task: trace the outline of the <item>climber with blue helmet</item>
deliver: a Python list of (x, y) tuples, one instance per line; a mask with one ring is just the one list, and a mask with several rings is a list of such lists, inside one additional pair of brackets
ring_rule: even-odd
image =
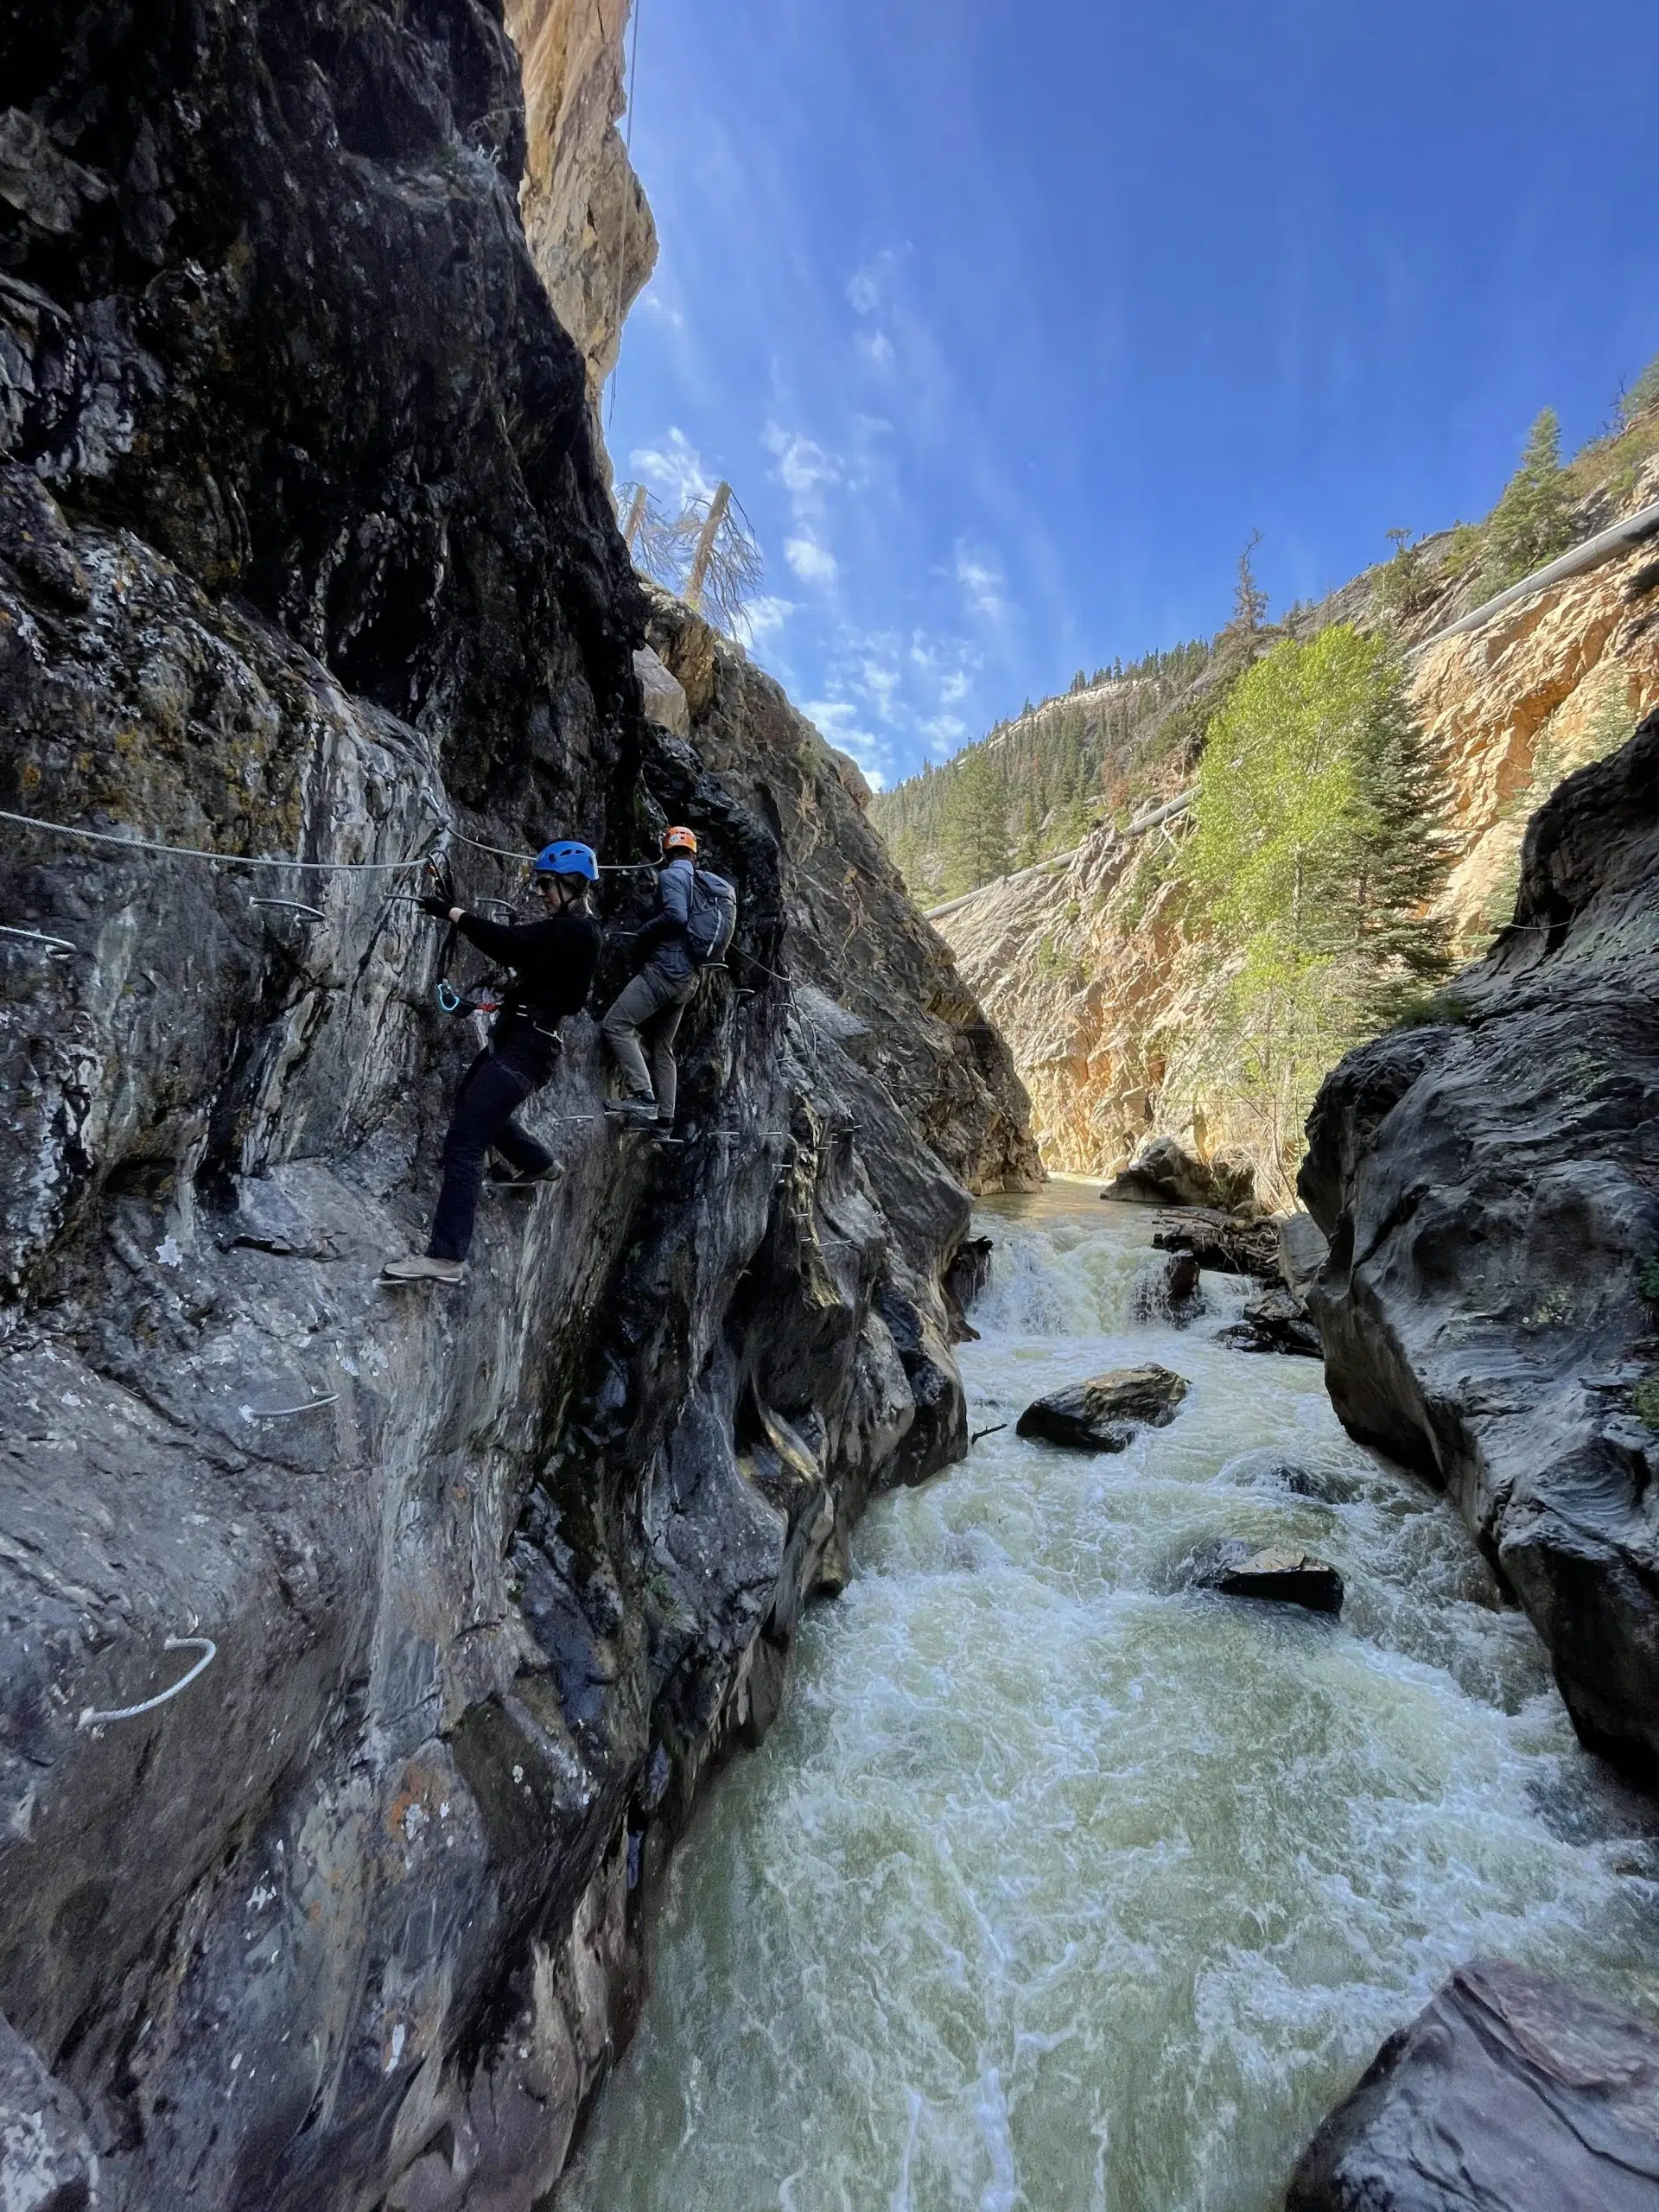
[(419, 901), (424, 909), (514, 974), (496, 1014), (487, 1045), (474, 1061), (458, 1090), (444, 1147), (442, 1183), (427, 1251), (391, 1260), (381, 1272), (385, 1281), (458, 1283), (464, 1276), (487, 1154), (493, 1149), (509, 1164), (512, 1185), (526, 1189), (560, 1179), (563, 1166), (513, 1119), (518, 1110), (551, 1075), (563, 1019), (585, 1006), (598, 961), (601, 932), (587, 901), (600, 868), (591, 847), (561, 839), (545, 846), (531, 865), (546, 914), (525, 924), (501, 924), (466, 911), (446, 889)]

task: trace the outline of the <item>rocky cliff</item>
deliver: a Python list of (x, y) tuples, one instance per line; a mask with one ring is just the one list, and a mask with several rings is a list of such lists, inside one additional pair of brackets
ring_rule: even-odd
[[(87, 836), (0, 823), (0, 2192), (8, 2208), (527, 2209), (557, 2173), (582, 2104), (632, 2026), (641, 1899), (710, 1772), (776, 1712), (799, 1606), (842, 1577), (845, 1535), (871, 1489), (943, 1465), (964, 1433), (939, 1281), (968, 1219), (963, 1178), (1027, 1173), (1020, 1096), (976, 1006), (880, 856), (836, 760), (763, 681), (684, 613), (646, 607), (626, 566), (593, 437), (588, 364), (548, 303), (518, 214), (525, 141), (515, 52), (481, 0), (213, 0), (188, 11), (88, 3), (70, 13), (1, 10), (0, 807)], [(519, 853), (560, 830), (634, 862), (667, 817), (694, 822), (744, 902), (731, 968), (708, 978), (684, 1030), (685, 1145), (663, 1151), (596, 1118), (605, 1075), (592, 1020), (568, 1023), (562, 1069), (531, 1115), (567, 1166), (556, 1190), (487, 1201), (468, 1283), (451, 1294), (378, 1289), (378, 1262), (423, 1231), (449, 1092), (475, 1041), (434, 1006), (435, 931), (407, 900), (426, 853), (447, 849), (468, 899), (515, 896)], [(690, 701), (681, 732), (645, 715), (634, 658), (652, 621)], [(626, 927), (639, 879), (612, 874), (606, 904)]]
[[(1109, 826), (1094, 832), (1062, 870), (988, 886), (938, 921), (968, 983), (1007, 1039), (1033, 1102), (1034, 1126), (1048, 1166), (1102, 1174), (1123, 1163), (1139, 1141), (1156, 1130), (1249, 1151), (1265, 1189), (1274, 1186), (1270, 1147), (1242, 1103), (1192, 1066), (1204, 1018), (1199, 973), (1173, 860), (1179, 819), (1135, 840)], [(1412, 663), (1412, 702), (1447, 763), (1452, 872), (1441, 905), (1459, 957), (1476, 957), (1510, 916), (1526, 821), (1566, 774), (1624, 742), (1639, 718), (1659, 702), (1659, 564), (1649, 543), (1529, 599), (1477, 631), (1428, 646)], [(1459, 611), (1471, 589), (1448, 582), (1431, 592), (1402, 637), (1424, 641)], [(1322, 613), (1367, 626), (1378, 620), (1375, 572), (1339, 594)], [(1633, 512), (1659, 495), (1659, 468), (1651, 465), (1626, 487), (1614, 511)], [(1147, 802), (1173, 794), (1180, 778), (1173, 762)], [(1613, 518), (1605, 500), (1586, 506), (1585, 530)]]
[(1652, 716), (1618, 753), (1569, 778), (1529, 828), (1515, 916), (1487, 960), (1459, 978), (1459, 1023), (1389, 1033), (1353, 1054), (1327, 1079), (1313, 1113), (1300, 1190), (1332, 1249), (1311, 1300), (1324, 1338), (1331, 1395), (1348, 1429), (1446, 1489), (1550, 1648), (1561, 1691), (1582, 1736), (1651, 1785), (1659, 1777), (1659, 1545), (1656, 1544), (1655, 1478), (1659, 1472), (1659, 1027), (1651, 985), (1659, 940), (1659, 716)]
[(506, 0), (505, 23), (521, 59), (527, 143), (519, 200), (529, 247), (561, 322), (582, 350), (593, 404), (617, 359), (623, 321), (656, 264), (658, 245), (653, 216), (615, 124), (625, 108), (625, 41), (630, 13), (629, 0)]

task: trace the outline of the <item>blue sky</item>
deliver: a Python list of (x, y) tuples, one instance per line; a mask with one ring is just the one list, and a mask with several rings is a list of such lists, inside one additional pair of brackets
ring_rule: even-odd
[(888, 784), (1095, 665), (1215, 630), (1226, 617), (1238, 550), (1259, 529), (1258, 572), (1277, 606), (1319, 594), (1385, 554), (1389, 527), (1434, 530), (1491, 506), (1541, 405), (1556, 405), (1570, 447), (1605, 422), (1617, 389), (1659, 350), (1659, 226), (1654, 219), (1653, 116), (1659, 111), (1659, 12), (1652, 0), (641, 0), (632, 144), (663, 238), (658, 272), (629, 320), (607, 430), (620, 478), (643, 477), (664, 499), (728, 476), (753, 521), (767, 563), (753, 650), (828, 734)]

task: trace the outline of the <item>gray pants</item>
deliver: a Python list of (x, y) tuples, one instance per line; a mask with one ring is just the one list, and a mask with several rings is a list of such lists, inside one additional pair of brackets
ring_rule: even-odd
[(672, 1047), (685, 1007), (696, 994), (698, 980), (696, 970), (686, 976), (667, 974), (654, 963), (648, 963), (621, 992), (603, 1017), (602, 1029), (632, 1096), (643, 1101), (655, 1097), (659, 1121), (671, 1122), (676, 1109), (677, 1071)]

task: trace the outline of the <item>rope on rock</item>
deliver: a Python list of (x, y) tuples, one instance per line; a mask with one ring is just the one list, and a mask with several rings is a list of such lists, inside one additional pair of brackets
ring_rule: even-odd
[(325, 861), (227, 853), (143, 837), (137, 833), (121, 834), (101, 832), (0, 809), (0, 819), (44, 832), (118, 849), (144, 851), (205, 860), (230, 867), (265, 867), (326, 873), (397, 873), (424, 866), (425, 853), (410, 859), (388, 861)]
[(86, 1708), (80, 1714), (76, 1726), (83, 1730), (135, 1718), (152, 1710), (172, 1699), (199, 1677), (216, 1656), (217, 1646), (213, 1640), (207, 1637), (168, 1636), (162, 1648), (167, 1651), (198, 1649), (203, 1655), (176, 1683), (153, 1697), (128, 1707), (103, 1711)]
[(249, 902), (251, 908), (270, 908), (288, 910), (309, 919), (322, 921), (327, 918), (323, 912), (308, 902), (273, 897), (253, 897)]
[(9, 925), (0, 925), (0, 934), (30, 941), (46, 947), (49, 955), (74, 954), (80, 949), (70, 942), (35, 931)]
[(269, 1409), (263, 1409), (243, 1406), (238, 1409), (243, 1418), (250, 1421), (288, 1418), (317, 1410), (338, 1402), (339, 1393), (321, 1396), (297, 1406)]

